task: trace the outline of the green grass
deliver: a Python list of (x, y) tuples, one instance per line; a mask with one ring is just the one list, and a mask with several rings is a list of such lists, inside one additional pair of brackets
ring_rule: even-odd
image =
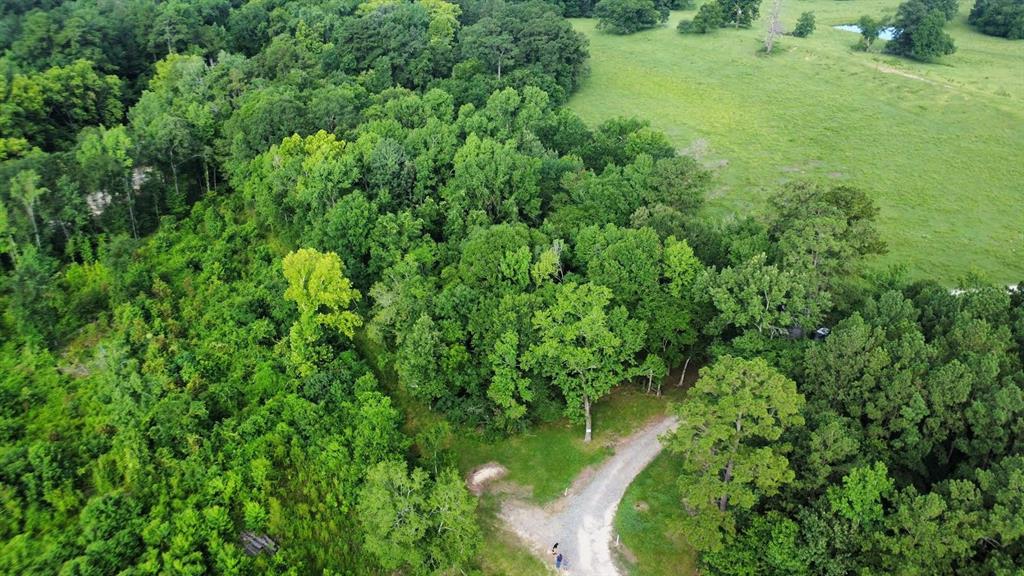
[(506, 479), (532, 488), (532, 499), (538, 503), (545, 503), (558, 498), (585, 467), (598, 464), (611, 453), (610, 445), (616, 440), (633, 432), (645, 422), (664, 413), (669, 399), (678, 399), (682, 391), (670, 385), (664, 388), (665, 394), (660, 398), (642, 393), (636, 386), (622, 386), (609, 396), (597, 402), (594, 407), (594, 439), (589, 445), (582, 442), (583, 426), (563, 420), (537, 426), (528, 431), (513, 437), (490, 441), (466, 430), (456, 436), (453, 446), (460, 470), (465, 473), (477, 466), (493, 460), (499, 462), (510, 471)]
[(859, 35), (832, 29), (831, 25), (854, 22), (861, 14), (893, 13), (900, 0), (789, 0), (783, 3), (783, 23), (790, 29), (801, 11), (814, 10), (818, 28), (810, 38), (783, 37), (771, 57), (757, 55), (764, 29), (763, 20), (748, 30), (721, 30), (706, 36), (678, 34), (675, 28), (680, 18), (692, 18), (693, 12), (674, 13), (666, 26), (625, 37), (596, 32), (594, 20), (574, 20), (573, 25), (590, 39), (591, 74), (569, 105), (592, 125), (619, 115), (646, 117), (682, 151), (693, 149), (705, 164), (717, 166), (717, 186), (710, 198), (711, 209), (720, 216), (761, 210), (766, 195), (787, 180), (806, 178), (852, 184), (872, 194), (881, 209), (879, 225), (890, 251), (872, 265), (907, 264), (913, 277), (931, 277), (950, 283), (975, 270), (994, 282), (1019, 282), (1024, 276), (1024, 43), (977, 34), (964, 20), (973, 2), (961, 1), (961, 14), (948, 26), (959, 52), (932, 65), (852, 49)]
[(662, 453), (637, 477), (627, 490), (615, 518), (615, 528), (628, 552), (621, 555), (632, 576), (687, 576), (696, 574), (696, 554), (687, 542), (680, 528), (682, 511), (674, 485), (677, 474), (673, 465), (673, 456)]

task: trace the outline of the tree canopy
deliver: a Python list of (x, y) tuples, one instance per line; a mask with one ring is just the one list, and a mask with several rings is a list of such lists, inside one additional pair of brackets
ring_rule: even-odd
[(1020, 0), (977, 0), (974, 5), (968, 17), (968, 22), (978, 28), (978, 30), (986, 34), (1004, 37), (1008, 39), (1024, 39), (1024, 3)]
[[(640, 118), (613, 118), (591, 127), (564, 104), (587, 75), (587, 44), (565, 16), (598, 16), (609, 33), (656, 26), (686, 3), (639, 0), (492, 1), (182, 0), (17, 0), (0, 7), (0, 510), (0, 574), (475, 574), (488, 568), (478, 502), (466, 489), (449, 444), (461, 436), (498, 440), (561, 417), (587, 440), (604, 425), (598, 407), (616, 387), (639, 386), (656, 395), (670, 371), (682, 387), (691, 366), (702, 366), (699, 379), (675, 410), (682, 423), (667, 440), (678, 482), (663, 489), (685, 514), (703, 574), (1011, 574), (1024, 555), (1020, 489), (1024, 472), (1024, 295), (969, 276), (955, 289), (880, 268), (874, 257), (883, 252), (872, 191), (814, 181), (766, 182), (763, 212), (725, 217), (704, 204), (716, 185), (714, 173)], [(955, 1), (910, 0), (897, 11), (893, 51), (916, 58), (935, 59), (953, 49), (942, 25), (957, 12)], [(753, 25), (757, 0), (719, 0), (703, 4), (689, 31)], [(992, 1), (970, 18), (979, 27), (993, 26), (1004, 5)]]

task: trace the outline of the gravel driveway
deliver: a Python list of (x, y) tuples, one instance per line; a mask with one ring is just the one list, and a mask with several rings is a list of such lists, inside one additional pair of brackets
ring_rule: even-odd
[(676, 427), (676, 417), (665, 417), (650, 424), (618, 444), (613, 455), (598, 468), (587, 476), (587, 482), (577, 481), (568, 495), (542, 508), (515, 498), (510, 498), (503, 503), (501, 516), (509, 528), (528, 544), (533, 552), (553, 565), (549, 551), (554, 542), (559, 542), (559, 549), (568, 562), (569, 573), (578, 576), (622, 576), (612, 558), (613, 521), (619, 503), (630, 483), (662, 449), (658, 436)]

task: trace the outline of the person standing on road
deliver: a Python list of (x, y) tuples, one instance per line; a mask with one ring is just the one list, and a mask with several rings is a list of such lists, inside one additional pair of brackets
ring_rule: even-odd
[(555, 560), (556, 569), (561, 569), (561, 568), (563, 561), (563, 555), (560, 553), (558, 553)]

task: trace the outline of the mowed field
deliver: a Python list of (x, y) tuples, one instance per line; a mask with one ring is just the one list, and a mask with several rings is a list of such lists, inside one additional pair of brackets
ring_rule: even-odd
[(854, 22), (863, 14), (894, 13), (899, 0), (784, 0), (782, 14), (786, 31), (792, 28), (800, 12), (814, 10), (818, 28), (810, 38), (783, 37), (770, 57), (758, 55), (770, 4), (762, 3), (762, 20), (748, 30), (723, 29), (707, 36), (678, 34), (677, 21), (694, 16), (694, 11), (673, 13), (666, 26), (625, 37), (597, 32), (595, 19), (574, 20), (573, 25), (590, 39), (591, 74), (569, 105), (591, 125), (619, 115), (642, 117), (667, 134), (680, 151), (691, 153), (718, 172), (717, 185), (709, 200), (718, 215), (745, 214), (762, 209), (766, 195), (786, 181), (802, 178), (855, 185), (872, 194), (881, 209), (880, 225), (890, 251), (872, 265), (906, 264), (912, 277), (930, 277), (951, 284), (969, 272), (978, 272), (992, 282), (1015, 283), (1024, 279), (1024, 41), (1009, 41), (976, 33), (965, 21), (973, 2), (962, 0), (960, 15), (947, 26), (959, 51), (931, 65), (879, 54), (881, 40), (869, 54), (853, 50), (859, 35), (830, 28), (834, 25)]

